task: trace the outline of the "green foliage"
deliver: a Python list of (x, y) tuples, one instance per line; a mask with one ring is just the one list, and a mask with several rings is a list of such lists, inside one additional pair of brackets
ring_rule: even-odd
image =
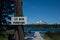
[(49, 32), (45, 33), (45, 37), (44, 35), (45, 40), (60, 40), (60, 32)]
[(8, 40), (8, 34), (14, 34), (14, 30), (6, 30), (8, 31), (4, 31), (0, 32), (0, 40)]

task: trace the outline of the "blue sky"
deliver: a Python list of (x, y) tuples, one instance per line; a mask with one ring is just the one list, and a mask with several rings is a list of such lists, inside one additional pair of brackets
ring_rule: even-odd
[(54, 23), (59, 23), (60, 25), (60, 0), (23, 0), (23, 12), (24, 16), (26, 16), (29, 24), (30, 23), (34, 23), (39, 20), (42, 20), (50, 24), (51, 22), (51, 24)]

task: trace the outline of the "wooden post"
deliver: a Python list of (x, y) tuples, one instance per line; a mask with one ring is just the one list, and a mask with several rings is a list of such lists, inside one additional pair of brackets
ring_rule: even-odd
[(15, 5), (16, 3), (15, 10), (15, 16), (19, 17), (22, 16), (23, 16), (22, 9), (22, 0), (15, 0)]
[(24, 40), (24, 32), (23, 25), (16, 26), (17, 28), (17, 30), (15, 32), (15, 40)]
[(19, 25), (21, 26), (18, 26), (18, 32), (19, 40), (24, 40), (24, 34), (23, 29), (23, 25)]
[[(16, 5), (15, 8), (16, 9), (15, 12), (15, 16), (18, 17), (22, 17), (23, 16), (22, 9), (22, 0), (16, 0), (14, 1)], [(15, 26), (18, 27), (16, 33), (16, 40), (24, 40), (24, 34), (23, 29), (23, 25), (19, 25), (21, 26)]]
[(15, 34), (15, 40), (19, 40), (18, 35), (18, 31), (16, 29)]

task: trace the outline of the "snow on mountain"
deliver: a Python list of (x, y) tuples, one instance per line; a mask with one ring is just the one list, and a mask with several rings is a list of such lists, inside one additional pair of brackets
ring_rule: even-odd
[(48, 24), (44, 21), (40, 20), (41, 21), (37, 21), (36, 24)]

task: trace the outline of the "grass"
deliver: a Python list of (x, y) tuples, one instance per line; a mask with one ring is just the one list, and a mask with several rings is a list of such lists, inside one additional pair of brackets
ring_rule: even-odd
[(49, 32), (45, 34), (44, 39), (47, 40), (60, 40), (60, 32)]

